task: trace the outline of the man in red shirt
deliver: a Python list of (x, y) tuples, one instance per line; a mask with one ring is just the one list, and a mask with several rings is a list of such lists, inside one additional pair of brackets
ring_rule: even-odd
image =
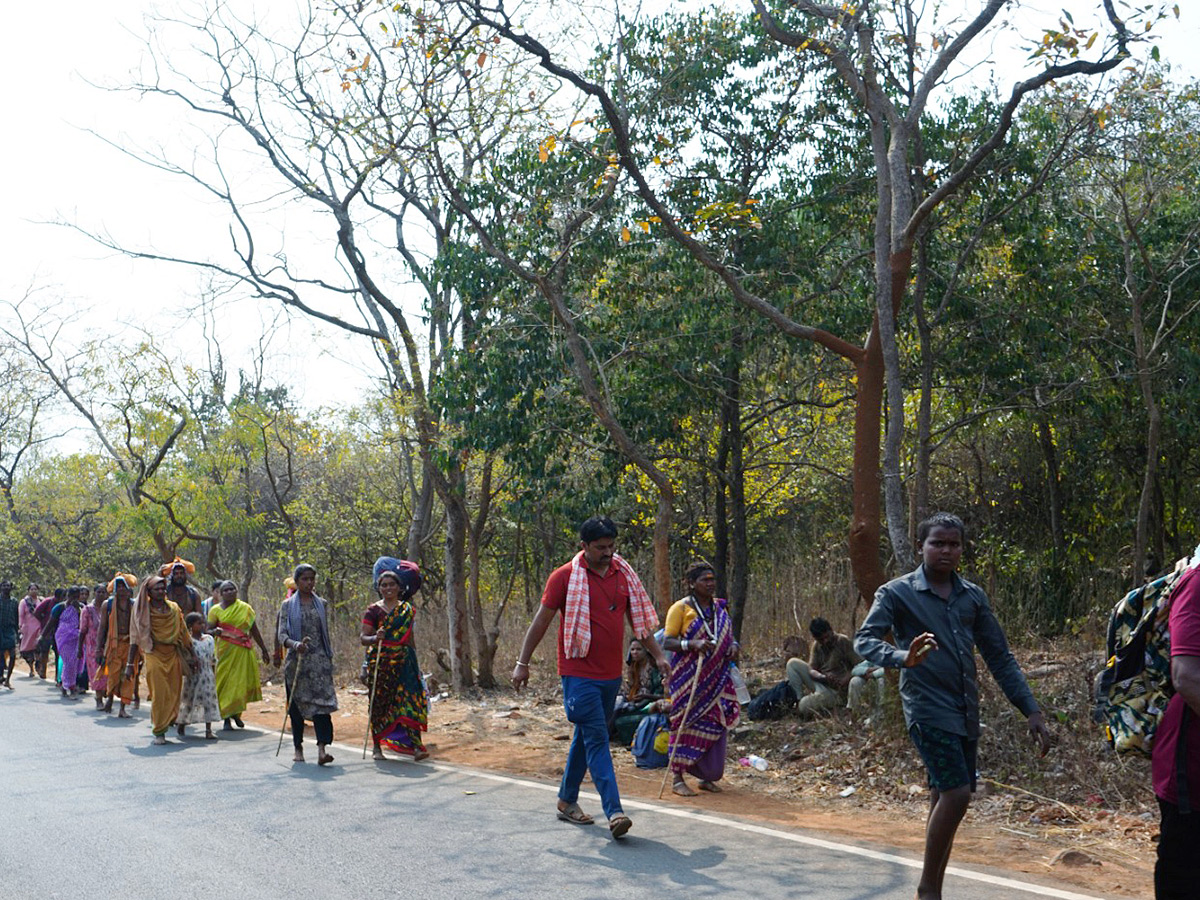
[(580, 525), (580, 553), (549, 575), (539, 609), (527, 631), (511, 678), (517, 689), (528, 683), (529, 661), (557, 613), (562, 611), (558, 633), (558, 671), (562, 681), (564, 708), (575, 729), (559, 791), (558, 818), (575, 824), (590, 825), (594, 820), (580, 809), (577, 800), (584, 773), (588, 771), (599, 794), (613, 838), (622, 838), (633, 822), (623, 813), (609, 748), (608, 725), (621, 683), (625, 641), (625, 619), (629, 620), (635, 634), (666, 678), (671, 669), (653, 635), (658, 626), (658, 617), (637, 574), (615, 551), (616, 526), (608, 517), (594, 516)]
[(1194, 568), (1183, 575), (1171, 597), (1169, 620), (1171, 651), (1171, 680), (1175, 690), (1156, 732), (1152, 749), (1152, 779), (1162, 814), (1155, 872), (1156, 900), (1188, 900), (1196, 897), (1200, 878), (1200, 783), (1200, 568)]

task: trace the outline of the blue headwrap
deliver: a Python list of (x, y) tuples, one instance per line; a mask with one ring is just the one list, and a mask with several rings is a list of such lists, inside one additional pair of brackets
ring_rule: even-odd
[(386, 574), (391, 575), (396, 578), (401, 587), (402, 599), (406, 599), (416, 593), (422, 584), (422, 580), (419, 567), (414, 563), (393, 557), (383, 556), (376, 560), (373, 569), (373, 583), (377, 590), (382, 576)]

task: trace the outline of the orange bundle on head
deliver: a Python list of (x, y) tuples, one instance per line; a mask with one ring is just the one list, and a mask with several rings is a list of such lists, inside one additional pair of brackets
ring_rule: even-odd
[(181, 566), (189, 575), (195, 573), (196, 569), (194, 563), (176, 556), (172, 561), (165, 563), (160, 567), (159, 574), (163, 577), (168, 577), (175, 566)]

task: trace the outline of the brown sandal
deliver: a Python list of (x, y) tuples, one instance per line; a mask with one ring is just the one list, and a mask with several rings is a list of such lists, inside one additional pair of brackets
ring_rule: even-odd
[(557, 813), (557, 819), (579, 825), (590, 825), (594, 823), (594, 818), (583, 812), (577, 803), (571, 803), (563, 807), (558, 808)]
[(630, 818), (622, 814), (621, 813), (609, 820), (609, 827), (612, 837), (619, 840), (630, 830), (632, 823)]

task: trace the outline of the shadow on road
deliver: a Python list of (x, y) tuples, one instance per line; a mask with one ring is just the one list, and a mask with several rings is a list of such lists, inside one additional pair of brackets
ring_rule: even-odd
[(704, 874), (702, 870), (716, 867), (725, 862), (727, 854), (724, 849), (714, 846), (684, 852), (658, 840), (630, 835), (618, 842), (612, 840), (604, 827), (593, 829), (581, 829), (579, 833), (594, 834), (597, 840), (603, 842), (598, 852), (599, 858), (591, 854), (576, 854), (554, 849), (547, 851), (552, 855), (571, 861), (581, 867), (600, 865), (625, 873), (638, 873), (656, 877), (667, 876), (674, 884), (684, 887), (722, 888), (721, 882)]
[(188, 743), (169, 739), (167, 743), (163, 745), (148, 744), (144, 746), (128, 748), (128, 752), (132, 755), (143, 757), (157, 757), (189, 749)]

